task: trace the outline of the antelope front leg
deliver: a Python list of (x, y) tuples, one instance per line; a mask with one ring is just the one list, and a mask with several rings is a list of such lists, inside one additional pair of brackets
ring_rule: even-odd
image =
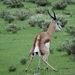
[(32, 54), (28, 65), (26, 69), (25, 68), (25, 73), (27, 71), (32, 61), (33, 57), (33, 56)]
[(44, 55), (42, 59), (45, 64), (46, 64), (55, 71), (57, 72), (57, 70), (49, 64), (46, 60), (48, 57), (48, 55)]

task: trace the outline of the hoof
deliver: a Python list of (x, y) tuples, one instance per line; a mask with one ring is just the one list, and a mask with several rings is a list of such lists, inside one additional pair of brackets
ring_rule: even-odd
[(48, 70), (48, 67), (45, 69)]
[(53, 70), (53, 71), (58, 72), (57, 70)]
[(40, 70), (39, 66), (38, 69), (39, 70)]
[(24, 71), (27, 72), (27, 69)]

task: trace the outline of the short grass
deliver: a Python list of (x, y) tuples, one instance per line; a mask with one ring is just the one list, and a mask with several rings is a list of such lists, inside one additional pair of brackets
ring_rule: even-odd
[[(41, 32), (43, 31), (38, 27), (30, 27), (26, 21), (16, 21), (17, 25), (18, 25), (22, 28), (23, 27), (26, 29), (22, 29), (15, 34), (13, 34), (10, 32), (6, 32), (5, 29), (8, 24), (7, 22), (6, 22), (2, 19), (0, 19), (0, 75), (75, 75), (75, 62), (71, 61), (70, 56), (68, 56), (66, 52), (57, 52), (57, 50), (56, 50), (60, 43), (62, 43), (67, 39), (72, 37), (70, 36), (65, 32), (65, 28), (63, 28), (61, 32), (58, 32), (54, 33), (54, 35), (51, 42), (51, 49), (53, 49), (53, 54), (50, 54), (49, 59), (49, 63), (58, 70), (58, 72), (54, 72), (50, 67), (49, 70), (43, 70), (45, 69), (45, 65), (41, 60), (41, 70), (38, 71), (37, 69), (38, 63), (38, 57), (35, 57), (33, 60), (31, 65), (30, 66), (28, 71), (26, 72), (24, 72), (25, 69), (28, 63), (30, 58), (29, 57), (29, 51), (33, 43), (33, 41), (36, 35), (40, 33)], [(75, 14), (75, 5), (70, 5), (64, 10), (60, 10), (58, 11), (56, 10), (57, 15), (58, 14), (62, 14), (63, 11), (69, 12), (73, 12), (71, 13)], [(64, 15), (65, 18), (68, 19), (68, 23), (67, 23), (66, 27), (70, 25), (75, 25), (75, 16), (74, 14), (71, 18), (69, 15)], [(25, 3), (25, 4), (24, 8), (19, 8), (22, 9), (29, 8), (29, 6), (32, 10), (33, 12), (37, 6), (34, 4), (29, 3)], [(0, 2), (0, 11), (4, 9), (11, 11), (13, 13), (18, 9), (5, 8), (7, 7)], [(16, 70), (15, 72), (10, 72), (9, 73), (8, 68), (13, 65), (15, 65), (17, 69)], [(28, 60), (26, 65), (22, 65), (20, 62), (20, 61), (22, 57), (24, 57)], [(48, 8), (50, 7), (51, 9), (50, 5)], [(54, 38), (57, 37), (57, 39)]]

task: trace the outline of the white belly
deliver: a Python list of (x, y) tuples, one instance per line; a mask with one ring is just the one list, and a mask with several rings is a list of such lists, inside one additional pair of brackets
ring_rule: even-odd
[(46, 43), (45, 44), (45, 45), (49, 50), (50, 46), (50, 42)]

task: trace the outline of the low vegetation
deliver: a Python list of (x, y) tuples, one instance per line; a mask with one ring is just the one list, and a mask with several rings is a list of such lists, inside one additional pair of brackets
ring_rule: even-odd
[(51, 4), (50, 0), (36, 0), (36, 4), (40, 6), (44, 6), (49, 5)]
[(19, 0), (4, 0), (3, 3), (4, 4), (8, 5), (6, 6), (8, 7), (15, 8), (19, 8), (24, 6), (23, 1)]
[(21, 27), (18, 26), (12, 23), (13, 24), (9, 24), (6, 28), (7, 33), (8, 32), (17, 33), (17, 31), (21, 30)]
[(53, 4), (53, 9), (60, 9), (58, 10), (65, 9), (67, 6), (67, 2), (64, 0), (58, 0), (55, 4), (54, 6)]
[(68, 5), (69, 4), (75, 4), (75, 2), (71, 0), (57, 0), (57, 2), (53, 5), (53, 9), (59, 9), (57, 10), (65, 9)]
[(17, 19), (22, 21), (28, 19), (31, 15), (30, 11), (20, 10), (16, 10), (16, 13), (15, 11), (14, 15), (16, 18)]
[(27, 59), (25, 58), (21, 58), (20, 62), (23, 66), (24, 65), (27, 63)]
[(16, 70), (16, 66), (12, 65), (10, 67), (9, 65), (8, 71), (11, 72), (15, 72)]
[(70, 34), (71, 36), (75, 37), (75, 26), (70, 26), (66, 28), (66, 32)]
[[(0, 75), (11, 75), (9, 74), (16, 75), (52, 75), (75, 75), (75, 55), (75, 12), (74, 7), (75, 7), (74, 3), (75, 1), (73, 0), (65, 0), (66, 1), (62, 3), (64, 4), (58, 2), (58, 3), (55, 1), (57, 0), (47, 0), (47, 4), (45, 0), (40, 1), (40, 0), (4, 0), (0, 0)], [(28, 54), (30, 49), (33, 44), (33, 41), (36, 35), (43, 31), (46, 31), (52, 19), (49, 16), (46, 11), (48, 8), (50, 12), (53, 16), (52, 9), (54, 4), (55, 7), (58, 6), (55, 4), (57, 4), (61, 5), (58, 7), (60, 8), (54, 8), (55, 13), (56, 13), (59, 20), (59, 22), (63, 28), (61, 32), (56, 32), (53, 37), (51, 43), (50, 49), (51, 53), (49, 57), (49, 63), (57, 69), (58, 71), (57, 73), (53, 71), (49, 68), (49, 70), (46, 70), (44, 69), (46, 65), (41, 61), (41, 69), (39, 70), (37, 70), (37, 65), (35, 64), (38, 64), (38, 57), (35, 57), (32, 62), (30, 66), (28, 71), (26, 72), (24, 72), (24, 71), (28, 64), (30, 58), (29, 58)], [(18, 1), (14, 3), (13, 1)], [(64, 0), (61, 0), (61, 2), (64, 1)]]

